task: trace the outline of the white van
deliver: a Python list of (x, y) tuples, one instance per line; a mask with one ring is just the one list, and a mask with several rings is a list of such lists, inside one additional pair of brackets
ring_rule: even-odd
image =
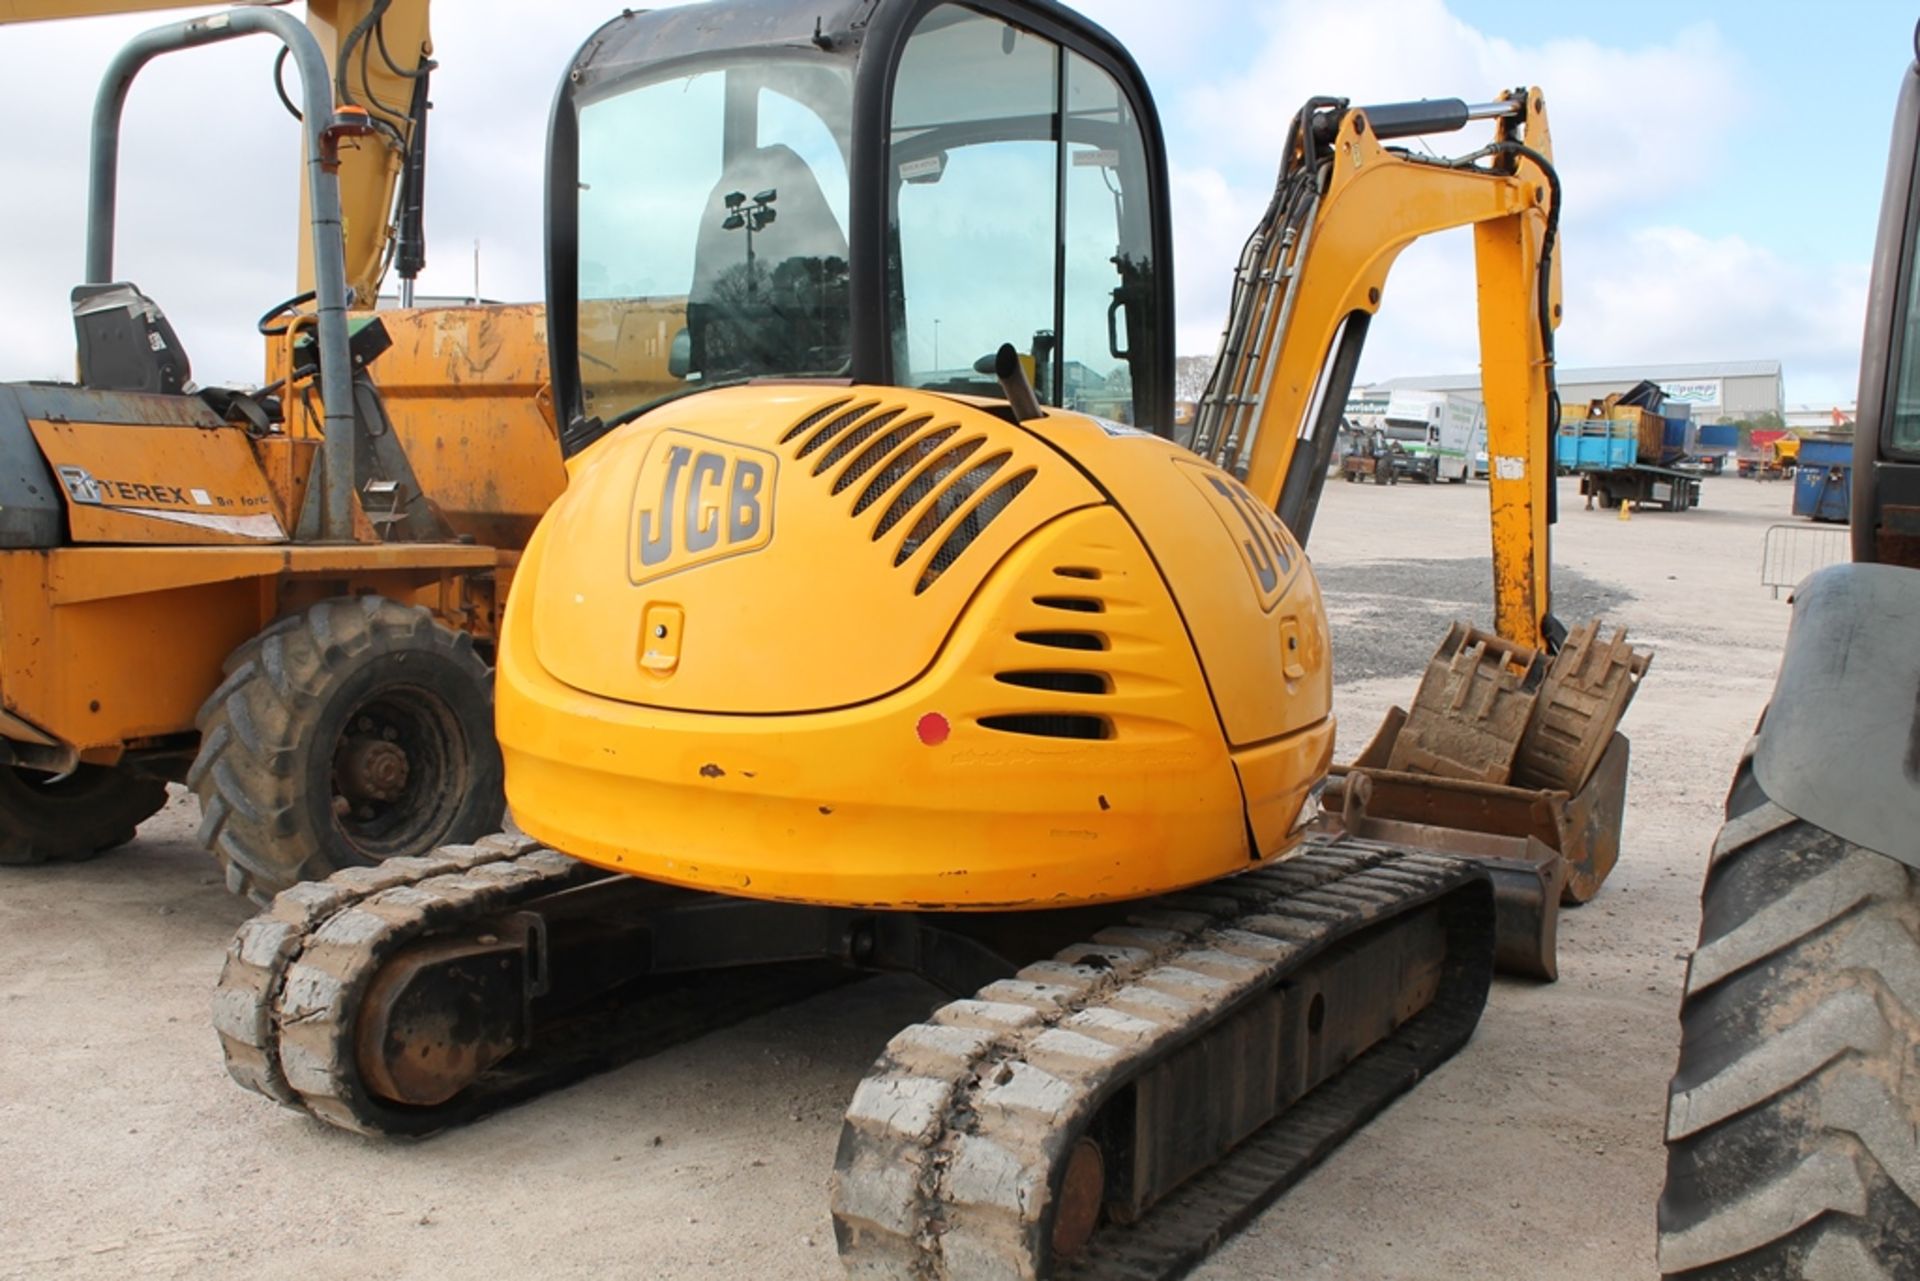
[[(1408, 458), (1400, 466), (1401, 474), (1430, 482), (1460, 483), (1476, 472), (1476, 455), (1485, 458), (1484, 406), (1469, 397), (1444, 392), (1394, 391), (1380, 423), (1389, 439), (1400, 443)], [(1484, 475), (1484, 460), (1477, 469)]]

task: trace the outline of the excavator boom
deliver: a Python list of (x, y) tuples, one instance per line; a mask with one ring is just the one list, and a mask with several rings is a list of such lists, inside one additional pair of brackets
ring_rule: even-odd
[[(205, 0), (0, 0), (0, 25), (67, 18), (126, 14), (182, 8), (207, 8)], [(288, 0), (272, 0), (277, 4)]]
[[(427, 108), (427, 79), (433, 66), (428, 23), (430, 0), (307, 0), (307, 23), (318, 39), (333, 76), (336, 106), (365, 109), (373, 130), (340, 154), (341, 207), (347, 284), (354, 307), (372, 308), (389, 267), (397, 268), (402, 279), (402, 304), (411, 304), (411, 281), (424, 264), (424, 237), (420, 219), (424, 179), (424, 136)], [(303, 237), (298, 273), (299, 290), (312, 288), (313, 263)], [(308, 195), (303, 181), (302, 209)]]
[[(1512, 91), (1482, 106), (1451, 100), (1351, 108), (1339, 100), (1315, 99), (1296, 118), (1273, 202), (1242, 253), (1232, 308), (1214, 377), (1198, 409), (1195, 450), (1235, 474), (1305, 542), (1368, 325), (1381, 303), (1391, 268), (1405, 246), (1426, 235), (1468, 225), (1474, 229), (1482, 377), (1486, 405), (1497, 631), (1506, 639), (1538, 649), (1549, 637), (1549, 526), (1553, 514), (1551, 434), (1558, 418), (1552, 382), (1552, 337), (1560, 312), (1557, 260), (1552, 255), (1559, 199), (1543, 93), (1533, 89)], [(1495, 141), (1470, 156), (1451, 161), (1391, 146), (1395, 138), (1457, 130), (1476, 118), (1495, 121)]]

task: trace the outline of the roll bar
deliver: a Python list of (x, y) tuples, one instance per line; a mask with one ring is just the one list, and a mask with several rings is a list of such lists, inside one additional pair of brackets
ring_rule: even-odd
[(351, 541), (354, 430), (343, 238), (336, 144), (340, 136), (365, 132), (364, 115), (335, 115), (325, 57), (308, 27), (281, 10), (242, 7), (224, 13), (155, 28), (136, 37), (111, 61), (96, 97), (92, 127), (85, 275), (86, 284), (112, 281), (121, 118), (126, 98), (137, 72), (159, 55), (253, 34), (273, 35), (287, 47), (301, 82), (311, 216), (320, 389), (325, 408), (323, 432), (324, 479), (321, 538), (328, 541)]

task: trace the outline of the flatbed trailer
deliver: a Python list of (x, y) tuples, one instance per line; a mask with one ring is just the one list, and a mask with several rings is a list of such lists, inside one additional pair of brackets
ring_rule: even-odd
[(1598, 498), (1601, 507), (1612, 509), (1625, 502), (1672, 511), (1683, 511), (1699, 505), (1700, 489), (1700, 473), (1634, 463), (1625, 467), (1602, 470), (1579, 469), (1581, 494)]
[(1579, 475), (1582, 495), (1599, 500), (1601, 507), (1614, 508), (1623, 502), (1681, 512), (1699, 504), (1701, 472), (1641, 461), (1641, 436), (1630, 419), (1590, 418), (1564, 424), (1556, 440), (1556, 462), (1561, 471)]

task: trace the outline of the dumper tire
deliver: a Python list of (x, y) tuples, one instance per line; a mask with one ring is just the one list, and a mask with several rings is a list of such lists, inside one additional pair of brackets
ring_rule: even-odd
[(198, 838), (222, 866), (229, 888), (263, 905), (290, 885), (393, 857), (423, 854), (440, 845), (473, 841), (500, 828), (504, 812), (503, 767), (493, 731), (491, 670), (475, 650), (471, 635), (439, 625), (427, 611), (373, 595), (329, 600), (273, 624), (227, 659), (225, 679), (200, 710), (201, 747), (187, 778), (203, 809)]
[(1906, 865), (1796, 819), (1764, 796), (1748, 757), (1737, 775), (1703, 890), (1701, 940), (1689, 965), (1679, 1062), (1668, 1097), (1666, 1185), (1659, 1203), (1659, 1261), (1664, 1277), (1685, 1279), (1886, 1278), (1920, 1276), (1920, 1150), (1914, 1124), (1920, 1105), (1920, 880)]
[(68, 774), (57, 776), (20, 768), (0, 767), (0, 865), (14, 866), (84, 860), (132, 840), (139, 824), (166, 805), (167, 793), (164, 781), (124, 766), (111, 767), (81, 764)]

